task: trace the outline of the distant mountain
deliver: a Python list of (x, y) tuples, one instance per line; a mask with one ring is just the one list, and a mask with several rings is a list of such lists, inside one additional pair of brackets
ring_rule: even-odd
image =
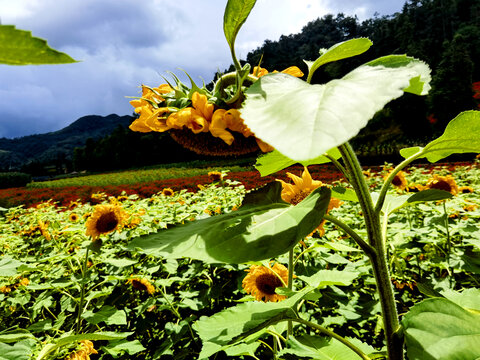
[(114, 114), (106, 116), (89, 115), (80, 118), (61, 130), (47, 133), (27, 136), (12, 139), (0, 138), (0, 169), (5, 170), (19, 169), (23, 165), (33, 161), (45, 163), (52, 162), (59, 157), (66, 158), (71, 158), (75, 147), (83, 147), (88, 138), (98, 139), (112, 133), (117, 126), (128, 127), (133, 120), (132, 116), (121, 116)]

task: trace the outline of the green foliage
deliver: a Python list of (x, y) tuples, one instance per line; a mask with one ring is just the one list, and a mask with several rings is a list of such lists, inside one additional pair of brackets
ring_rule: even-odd
[[(429, 68), (425, 63), (408, 57), (394, 55), (378, 59), (357, 68), (339, 80), (334, 80), (322, 85), (312, 85), (286, 74), (270, 74), (261, 78), (246, 91), (247, 99), (241, 112), (246, 123), (257, 136), (274, 147), (281, 153), (294, 161), (310, 160), (322, 155), (327, 151), (342, 144), (355, 136), (361, 130), (378, 110), (382, 109), (386, 103), (402, 95), (405, 90), (413, 91), (420, 95), (428, 90)], [(420, 82), (426, 86), (419, 86)]]
[(320, 56), (314, 61), (306, 61), (309, 71), (307, 78), (307, 82), (310, 82), (313, 75), (316, 70), (321, 66), (328, 63), (340, 60), (358, 55), (368, 50), (371, 46), (373, 44), (370, 39), (366, 38), (356, 38), (358, 39), (353, 39), (343, 42), (334, 45), (328, 49), (322, 50), (320, 52)]
[(50, 48), (45, 40), (39, 38), (33, 37), (29, 31), (20, 30), (11, 25), (0, 25), (0, 63), (10, 65), (23, 65), (56, 64), (74, 63), (76, 61), (66, 54)]
[(10, 188), (15, 187), (23, 187), (27, 185), (27, 184), (31, 182), (31, 175), (26, 173), (18, 172), (0, 172), (0, 189)]
[(417, 147), (402, 149), (399, 153), (406, 158), (416, 154), (415, 158), (425, 158), (431, 162), (436, 162), (453, 154), (464, 153), (480, 153), (480, 111), (472, 111), (474, 110), (461, 113), (448, 124), (443, 135), (429, 143), (422, 148)]
[(457, 305), (450, 300), (439, 298), (428, 299), (412, 307), (409, 312), (404, 318), (402, 322), (404, 329), (408, 356), (410, 360), (459, 359), (477, 359), (480, 355), (480, 348), (478, 344), (480, 340), (480, 315), (477, 313), (473, 313)]
[[(278, 150), (274, 150), (258, 157), (255, 167), (260, 173), (261, 176), (266, 176), (274, 173), (297, 163), (296, 161), (290, 159), (282, 154)], [(327, 156), (322, 155), (314, 159), (307, 161), (301, 161), (300, 163), (305, 166), (312, 164), (320, 164), (327, 163), (331, 161)], [(333, 148), (327, 152), (328, 156), (332, 157), (336, 159), (340, 158), (341, 156), (337, 148)]]
[(146, 236), (133, 240), (128, 247), (132, 250), (136, 249), (146, 254), (171, 258), (189, 257), (211, 263), (241, 263), (268, 259), (285, 253), (304, 237), (313, 231), (318, 225), (327, 209), (330, 197), (330, 191), (326, 188), (320, 188), (311, 193), (308, 197), (296, 206), (292, 206), (282, 201), (280, 194), (282, 186), (279, 182), (274, 182), (246, 196), (241, 207), (235, 212), (201, 220), (163, 232)]
[(232, 52), (234, 52), (234, 45), (236, 37), (241, 27), (246, 20), (257, 0), (229, 0), (227, 3), (224, 15), (224, 22), (223, 27), (226, 38)]

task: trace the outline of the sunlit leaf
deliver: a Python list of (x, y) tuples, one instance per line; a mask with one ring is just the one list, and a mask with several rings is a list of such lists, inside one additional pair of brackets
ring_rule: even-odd
[[(463, 112), (449, 122), (442, 136), (425, 145), (421, 153), (417, 158), (425, 158), (432, 163), (447, 157), (453, 154), (464, 153), (480, 153), (480, 111), (471, 110)], [(405, 158), (414, 154), (416, 149), (422, 149), (417, 147), (403, 149), (399, 152)]]
[(321, 66), (327, 63), (332, 62), (351, 57), (358, 55), (365, 52), (370, 48), (373, 43), (367, 38), (359, 38), (355, 39), (351, 39), (334, 45), (325, 51), (321, 51), (321, 55), (315, 61), (311, 62), (306, 62), (309, 68), (309, 72), (307, 82), (309, 82), (312, 77), (314, 72)]
[(121, 310), (117, 310), (114, 306), (106, 305), (99, 310), (95, 312), (89, 311), (83, 312), (82, 316), (85, 320), (94, 325), (104, 321), (108, 325), (125, 325), (127, 324), (125, 311)]
[(410, 310), (404, 317), (402, 322), (407, 346), (407, 352), (409, 360), (421, 360), (476, 359), (480, 357), (480, 315), (471, 312), (463, 308), (449, 300), (441, 298), (434, 298), (425, 300), (413, 306)]
[(288, 319), (296, 316), (295, 312), (293, 308), (300, 299), (314, 289), (310, 287), (306, 287), (291, 297), (279, 302), (266, 302), (268, 303), (254, 301), (240, 304), (236, 306), (223, 310), (209, 317), (202, 316), (194, 325), (194, 330), (198, 333), (203, 343), (212, 343), (218, 345), (210, 347), (213, 351), (210, 355), (219, 350), (226, 345), (232, 344), (266, 327), (284, 319)]
[(314, 230), (320, 224), (329, 202), (330, 196), (330, 190), (326, 188), (318, 188), (300, 203), (295, 206), (286, 203), (281, 200), (281, 183), (273, 182), (265, 187), (246, 196), (242, 207), (233, 212), (196, 221), (154, 234), (140, 237), (133, 240), (129, 245), (130, 250), (138, 249), (146, 254), (171, 258), (189, 257), (211, 263), (240, 263), (268, 259), (285, 253), (299, 241)]
[(428, 190), (423, 190), (416, 193), (409, 197), (407, 201), (408, 203), (421, 202), (436, 201), (450, 199), (454, 196), (450, 193), (450, 192), (442, 190), (436, 189), (426, 189)]
[[(297, 161), (290, 159), (276, 150), (275, 150), (262, 155), (257, 159), (257, 163), (255, 164), (255, 168), (259, 171), (261, 176), (266, 176), (272, 174), (297, 163)], [(299, 163), (305, 166), (311, 165), (327, 163), (331, 161), (328, 157), (322, 155), (314, 159), (306, 161), (302, 161)], [(328, 155), (336, 159), (340, 159), (341, 155), (337, 147), (327, 151)]]
[(24, 263), (6, 256), (0, 260), (0, 276), (13, 276), (17, 274), (17, 268), (24, 264)]
[(458, 305), (468, 309), (471, 309), (480, 312), (480, 289), (472, 288), (468, 288), (470, 289), (465, 289), (461, 292), (456, 291), (449, 289), (442, 291), (441, 294), (445, 297)]
[(223, 26), (226, 39), (231, 49), (233, 49), (235, 40), (238, 33), (241, 27), (244, 23), (249, 15), (252, 9), (256, 2), (256, 0), (228, 0), (224, 14)]
[(353, 137), (364, 127), (377, 111), (381, 110), (388, 102), (401, 96), (406, 88), (411, 88), (411, 80), (420, 76), (422, 86), (421, 93), (418, 86), (410, 90), (415, 93), (424, 95), (428, 90), (430, 77), (428, 66), (422, 61), (399, 55), (381, 58), (358, 67), (341, 79), (331, 81), (322, 85), (311, 85), (297, 78), (284, 73), (270, 74), (262, 77), (247, 89), (247, 99), (241, 111), (246, 124), (259, 138), (271, 145), (284, 155), (295, 161), (304, 161), (319, 157), (327, 151), (344, 143)]
[(299, 276), (297, 277), (313, 288), (322, 288), (331, 285), (347, 286), (352, 284), (353, 280), (357, 278), (359, 274), (356, 272), (345, 271), (331, 270), (320, 270), (315, 274), (311, 276)]
[(45, 40), (32, 36), (31, 32), (17, 29), (12, 25), (0, 25), (0, 63), (11, 65), (22, 65), (57, 64), (73, 63), (77, 61), (66, 54), (50, 48)]
[(341, 186), (335, 186), (331, 189), (332, 191), (331, 197), (336, 198), (340, 200), (345, 200), (349, 201), (358, 202), (358, 198), (354, 190), (349, 188), (345, 188)]

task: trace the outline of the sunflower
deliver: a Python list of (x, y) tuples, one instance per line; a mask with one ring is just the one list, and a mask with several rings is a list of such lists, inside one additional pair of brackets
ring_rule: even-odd
[(407, 192), (418, 192), (423, 190), (423, 186), (419, 184), (412, 183), (410, 184), (409, 184), (407, 188), (406, 187)]
[(78, 214), (74, 213), (71, 213), (69, 216), (69, 220), (72, 222), (76, 222), (80, 219), (79, 218)]
[(48, 222), (46, 222), (46, 223), (41, 220), (38, 220), (38, 226), (42, 236), (44, 236), (46, 240), (50, 241), (51, 240), (51, 236), (47, 228), (48, 228)]
[(210, 171), (209, 173), (208, 171), (208, 176), (211, 180), (212, 181), (219, 181), (223, 180), (223, 176), (222, 172), (216, 171)]
[(88, 340), (84, 340), (80, 341), (81, 346), (80, 349), (70, 354), (65, 360), (90, 360), (90, 355), (93, 354), (97, 354), (99, 353), (95, 350), (92, 342)]
[(321, 181), (313, 180), (306, 166), (304, 170), (301, 177), (295, 175), (287, 172), (287, 176), (295, 183), (291, 184), (287, 183), (282, 180), (278, 180), (282, 185), (282, 189), (281, 196), (283, 200), (291, 204), (295, 205), (299, 203), (304, 199), (314, 190), (324, 184)]
[(248, 271), (248, 273), (242, 282), (242, 286), (247, 293), (252, 295), (257, 301), (263, 301), (265, 302), (270, 301), (277, 302), (285, 299), (286, 295), (280, 295), (275, 293), (276, 287), (284, 287), (288, 286), (288, 269), (281, 264), (275, 263), (272, 267), (268, 267), (259, 265), (252, 265)]
[(469, 186), (462, 186), (458, 188), (459, 193), (463, 193), (461, 194), (468, 193), (473, 193), (474, 191), (473, 187)]
[(86, 235), (91, 237), (94, 242), (101, 234), (106, 234), (122, 228), (123, 225), (126, 218), (126, 215), (121, 206), (109, 204), (107, 205), (99, 205), (95, 206), (93, 214), (89, 217), (86, 223)]
[(164, 188), (162, 191), (162, 195), (167, 196), (169, 197), (174, 195), (174, 191), (170, 188)]
[(149, 294), (153, 294), (156, 291), (154, 286), (146, 279), (142, 278), (131, 278), (127, 280), (127, 283), (131, 283), (132, 287), (138, 290), (145, 291)]
[[(405, 174), (403, 171), (399, 171), (395, 176), (392, 181), (392, 185), (396, 187), (399, 190), (404, 190), (408, 187), (408, 183), (406, 179)], [(390, 173), (386, 175), (385, 178), (389, 176), (390, 174)]]
[(0, 292), (3, 293), (7, 293), (11, 292), (11, 287), (7, 286), (1, 286), (0, 288)]
[(459, 191), (459, 189), (454, 178), (450, 175), (444, 176), (440, 176), (436, 174), (432, 175), (434, 177), (429, 179), (425, 187), (427, 189), (434, 189), (443, 190), (449, 192), (453, 195), (457, 195)]

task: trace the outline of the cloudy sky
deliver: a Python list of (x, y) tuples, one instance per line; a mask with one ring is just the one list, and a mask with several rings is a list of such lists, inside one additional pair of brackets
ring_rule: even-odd
[[(45, 38), (52, 48), (65, 52), (81, 62), (67, 65), (15, 66), (0, 65), (0, 137), (10, 138), (59, 130), (82, 116), (91, 114), (106, 115), (113, 113), (121, 115), (132, 114), (132, 109), (126, 96), (139, 96), (139, 85), (143, 83), (154, 86), (164, 82), (161, 76), (168, 76), (167, 71), (176, 72), (183, 81), (179, 68), (186, 70), (198, 83), (211, 81), (216, 70), (223, 70), (231, 64), (230, 54), (223, 33), (222, 21), (226, 0), (10, 0), (0, 0), (0, 23), (14, 25), (18, 28), (32, 31), (34, 36)], [(250, 16), (237, 37), (236, 50), (238, 58), (245, 58), (248, 52), (262, 45), (264, 39), (277, 40), (281, 36), (299, 32), (308, 22), (324, 15), (342, 12), (347, 15), (357, 15), (360, 21), (373, 17), (375, 11), (381, 15), (390, 15), (400, 11), (405, 0), (258, 0)]]

